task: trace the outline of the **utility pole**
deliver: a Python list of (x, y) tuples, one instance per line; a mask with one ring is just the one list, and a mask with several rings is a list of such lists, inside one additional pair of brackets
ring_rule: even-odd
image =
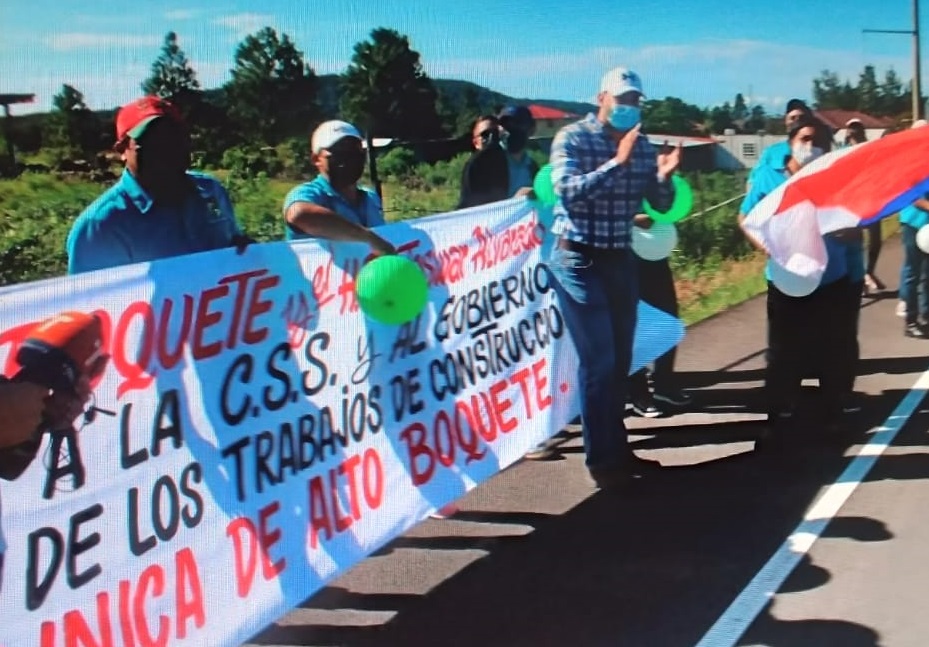
[(919, 16), (919, 5), (918, 0), (912, 0), (913, 28), (913, 61), (914, 67), (913, 90), (913, 118), (914, 122), (922, 117), (921, 84), (920, 45)]
[(911, 89), (912, 97), (912, 118), (914, 122), (922, 117), (921, 92), (921, 86), (920, 79), (921, 75), (920, 54), (919, 8), (919, 0), (912, 0), (912, 18), (913, 28), (910, 30), (882, 30), (864, 29), (862, 33), (908, 34), (912, 36), (913, 50), (913, 77)]
[[(3, 135), (6, 143), (11, 172), (17, 176), (17, 164), (15, 156), (15, 148), (11, 128), (12, 119), (9, 105), (35, 102), (35, 94), (0, 94), (0, 105), (3, 111)], [(3, 170), (0, 164), (0, 175), (2, 175)]]

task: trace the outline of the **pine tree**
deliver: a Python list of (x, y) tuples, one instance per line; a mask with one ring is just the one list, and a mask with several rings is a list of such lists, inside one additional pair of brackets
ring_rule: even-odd
[(408, 38), (391, 29), (378, 28), (371, 31), (370, 40), (356, 43), (350, 65), (341, 78), (342, 95), (341, 108), (346, 118), (376, 136), (410, 139), (422, 139), (444, 136), (444, 131), (437, 107), (437, 93), (432, 81), (423, 70), (419, 53), (411, 48)]
[(151, 76), (141, 84), (142, 89), (145, 94), (158, 96), (176, 102), (182, 95), (199, 91), (200, 85), (196, 77), (196, 73), (186, 55), (179, 45), (176, 32), (167, 32), (160, 54), (153, 63), (151, 69)]
[(236, 49), (232, 78), (225, 86), (230, 113), (241, 129), (263, 144), (277, 144), (295, 131), (310, 132), (319, 115), (317, 100), (317, 79), (314, 71), (304, 60), (303, 54), (285, 32), (279, 35), (273, 28), (265, 27), (255, 34), (247, 36)]

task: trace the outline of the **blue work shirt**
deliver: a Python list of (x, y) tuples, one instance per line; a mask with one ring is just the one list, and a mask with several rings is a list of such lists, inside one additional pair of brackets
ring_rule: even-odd
[(866, 265), (864, 257), (864, 248), (863, 239), (842, 243), (846, 248), (847, 253), (846, 260), (847, 272), (849, 279), (852, 283), (858, 283), (863, 281), (866, 273)]
[(534, 181), (533, 170), (534, 164), (528, 153), (524, 152), (522, 158), (518, 160), (514, 158), (511, 154), (507, 153), (508, 175), (508, 196), (513, 197), (520, 188), (527, 187), (532, 187)]
[[(747, 215), (766, 196), (787, 180), (788, 176), (783, 161), (776, 167), (769, 165), (760, 167), (740, 208), (740, 214)], [(823, 275), (820, 284), (825, 285), (838, 280), (850, 274), (848, 264), (850, 254), (849, 245), (829, 235), (823, 237), (827, 253), (827, 264)], [(766, 280), (771, 281), (771, 269), (773, 262), (769, 257), (765, 270)]]
[(119, 181), (100, 196), (79, 215), (72, 227), (67, 238), (68, 272), (74, 274), (228, 247), (232, 246), (234, 237), (241, 234), (228, 194), (217, 180), (203, 173), (188, 171), (191, 191), (181, 204), (175, 205), (154, 202), (129, 171), (124, 170)]
[[(314, 180), (297, 186), (290, 191), (285, 198), (283, 208), (285, 214), (291, 205), (297, 202), (308, 202), (331, 210), (351, 222), (369, 228), (385, 224), (381, 200), (375, 191), (359, 186), (359, 205), (353, 205), (342, 195), (335, 190), (323, 175), (318, 175)], [(310, 239), (315, 237), (296, 230), (285, 221), (285, 240)]]

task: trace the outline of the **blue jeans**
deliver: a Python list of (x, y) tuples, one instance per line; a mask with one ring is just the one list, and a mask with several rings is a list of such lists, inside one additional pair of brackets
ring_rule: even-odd
[(901, 265), (899, 284), (898, 293), (898, 299), (901, 301), (906, 302), (906, 290), (905, 285), (906, 269), (906, 265), (905, 261)]
[(924, 320), (929, 319), (929, 256), (918, 247), (916, 243), (917, 228), (904, 224), (902, 228), (902, 240), (904, 247), (904, 262), (901, 279), (901, 299), (905, 301), (907, 310), (906, 324), (916, 323), (920, 314)]
[(638, 283), (636, 258), (631, 250), (599, 250), (592, 248), (568, 250), (555, 246), (547, 264), (558, 302), (579, 357), (577, 384), (580, 394), (583, 439), (586, 456), (585, 463), (589, 469), (621, 467), (631, 455), (624, 423), (625, 407), (627, 402), (638, 298)]

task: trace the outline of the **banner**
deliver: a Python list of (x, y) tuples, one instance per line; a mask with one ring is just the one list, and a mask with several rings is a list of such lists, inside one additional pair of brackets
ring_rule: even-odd
[[(381, 228), (377, 231), (422, 266), (430, 281), (430, 302), (420, 318), (401, 327), (378, 324), (359, 313), (352, 280), (369, 251), (363, 244), (279, 243), (253, 245), (242, 255), (224, 250), (13, 287), (0, 291), (0, 366), (7, 377), (16, 372), (15, 349), (35, 323), (67, 309), (98, 313), (104, 321), (110, 365), (93, 390), (99, 412), (76, 433), (47, 437), (37, 459), (18, 481), (2, 483), (2, 531), (6, 545), (0, 592), (0, 647), (240, 645), (382, 545), (517, 460), (531, 447), (562, 429), (579, 411), (572, 388), (577, 359), (540, 256), (544, 243), (533, 207), (522, 199)], [(639, 315), (658, 323), (637, 340), (637, 362), (644, 363), (680, 341), (680, 321), (646, 307)]]

